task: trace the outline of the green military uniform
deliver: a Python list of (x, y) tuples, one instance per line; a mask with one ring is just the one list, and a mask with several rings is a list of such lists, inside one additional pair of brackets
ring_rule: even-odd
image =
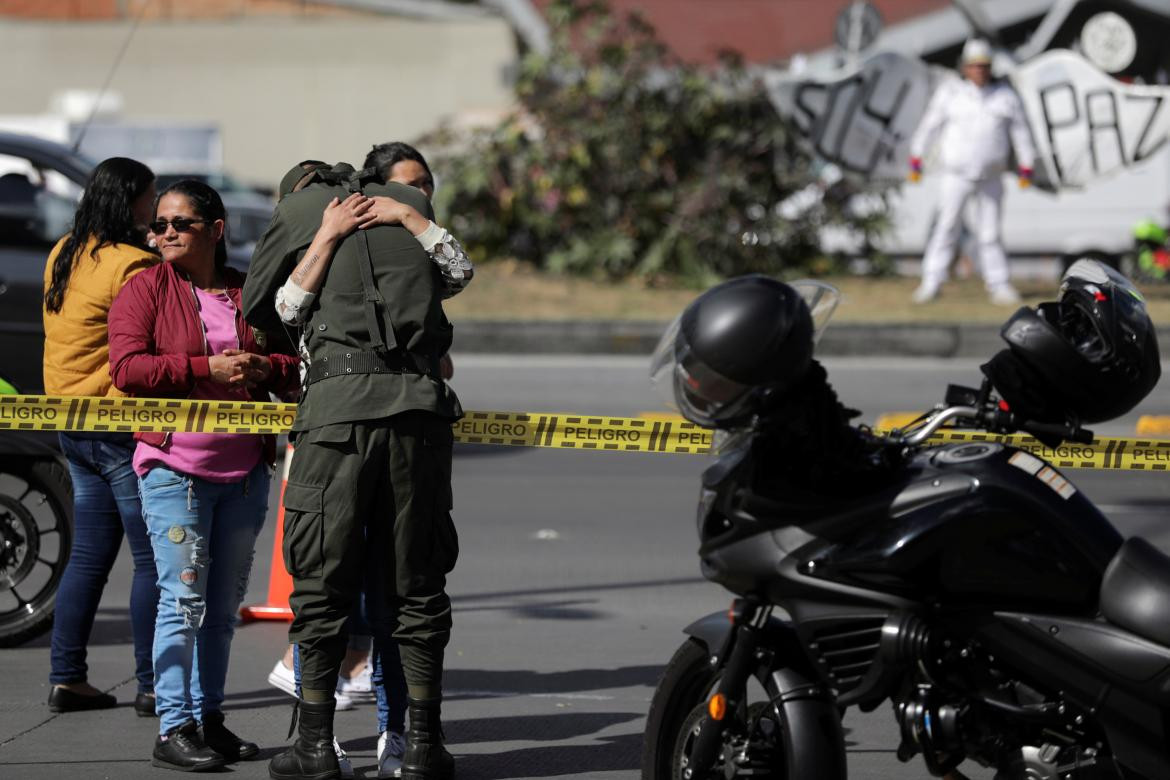
[[(457, 557), (457, 536), (451, 520), (451, 423), (463, 414), (457, 397), (439, 377), (438, 361), (451, 345), (451, 328), (441, 308), (443, 284), (440, 272), (413, 236), (401, 226), (382, 226), (352, 234), (339, 244), (323, 284), (302, 328), (312, 364), (293, 428), (296, 452), (285, 493), (284, 555), (295, 586), (290, 601), (294, 616), (289, 635), (302, 652), (302, 682), (305, 690), (333, 692), (347, 641), (343, 626), (361, 589), (367, 567), (383, 571), (390, 604), (398, 618), (394, 635), (400, 646), (406, 680), (414, 697), (437, 696), (451, 623), (445, 580)], [(280, 328), (274, 297), (310, 244), (332, 197), (346, 198), (358, 179), (349, 166), (338, 165), (321, 180), (284, 198), (255, 251), (243, 293), (245, 316), (253, 326)], [(360, 180), (365, 195), (387, 195), (432, 217), (430, 203), (417, 189), (373, 179)]]

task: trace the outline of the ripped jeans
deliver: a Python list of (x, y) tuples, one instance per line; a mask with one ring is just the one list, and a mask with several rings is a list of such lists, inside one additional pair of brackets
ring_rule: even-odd
[(140, 481), (142, 508), (154, 552), (160, 596), (153, 648), (157, 708), (162, 735), (191, 720), (202, 721), (203, 714), (222, 710), (230, 647), (237, 619), (237, 610), (245, 594), (252, 565), (255, 541), (266, 516), (270, 478), (267, 466), (261, 463), (239, 482), (218, 483), (192, 477), (156, 465)]

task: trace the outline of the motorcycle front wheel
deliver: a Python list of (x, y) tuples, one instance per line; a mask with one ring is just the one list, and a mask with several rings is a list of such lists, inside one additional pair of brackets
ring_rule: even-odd
[(68, 471), (55, 460), (35, 460), (30, 463), (11, 459), (0, 460), (0, 647), (15, 647), (43, 633), (52, 626), (56, 592), (70, 553), (72, 538), (72, 488)]
[[(696, 638), (688, 638), (678, 649), (666, 667), (656, 689), (648, 717), (644, 743), (642, 780), (706, 780), (697, 775), (687, 774), (690, 753), (706, 713), (706, 702), (723, 673), (722, 666), (712, 666), (708, 648)], [(781, 755), (783, 743), (778, 711), (768, 704), (768, 693), (754, 682), (749, 686), (749, 701), (734, 717), (735, 727), (740, 733), (740, 746), (747, 746), (752, 757), (737, 769), (728, 774), (727, 763), (733, 759), (724, 751), (707, 777), (732, 777), (741, 769), (745, 775), (770, 780), (788, 780)]]
[(675, 748), (696, 706), (700, 705), (719, 677), (719, 670), (710, 665), (710, 654), (705, 645), (695, 638), (688, 638), (677, 650), (667, 665), (655, 691), (648, 717), (644, 740), (642, 775), (643, 780), (666, 780), (672, 778)]

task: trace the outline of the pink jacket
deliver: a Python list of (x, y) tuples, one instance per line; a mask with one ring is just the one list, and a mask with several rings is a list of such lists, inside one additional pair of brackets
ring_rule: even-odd
[[(199, 380), (210, 379), (208, 348), (192, 284), (172, 263), (164, 262), (138, 274), (128, 281), (111, 305), (108, 321), (110, 372), (115, 386), (134, 397), (185, 398)], [(267, 352), (266, 338), (246, 324), (240, 311), (243, 275), (228, 267), (224, 272), (227, 293), (237, 308), (236, 327), (244, 351), (269, 355), (272, 370), (264, 384), (252, 390), (252, 397), (258, 401), (268, 401), (269, 391), (284, 399), (295, 397), (299, 384), (299, 358), (289, 354)], [(134, 437), (160, 446), (167, 437), (162, 433), (138, 433)], [(275, 437), (265, 435), (265, 458), (269, 464), (274, 463)]]

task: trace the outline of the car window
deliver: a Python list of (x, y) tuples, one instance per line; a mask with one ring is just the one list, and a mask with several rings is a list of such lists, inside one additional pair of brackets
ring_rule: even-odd
[(268, 226), (271, 215), (262, 213), (258, 214), (247, 211), (228, 211), (228, 239), (230, 243), (235, 244), (248, 245), (256, 243), (262, 237)]
[(26, 158), (10, 155), (0, 154), (0, 245), (49, 248), (68, 230), (82, 191), (78, 185), (56, 171), (39, 167)]

